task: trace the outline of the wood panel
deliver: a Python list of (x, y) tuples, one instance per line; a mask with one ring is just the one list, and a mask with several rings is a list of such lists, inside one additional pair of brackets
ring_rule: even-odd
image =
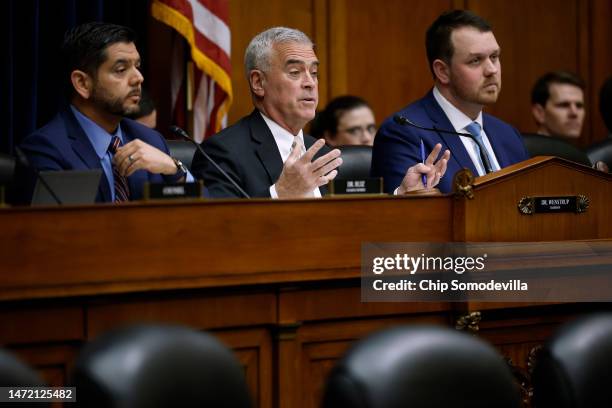
[(272, 339), (269, 330), (261, 328), (255, 329), (225, 330), (213, 332), (222, 342), (232, 349), (240, 362), (244, 366), (246, 380), (250, 393), (252, 399), (254, 403), (253, 407), (268, 408), (273, 408), (273, 390), (272, 343)]
[[(345, 69), (333, 67), (331, 81), (338, 77), (346, 76), (346, 90), (334, 89), (337, 93), (329, 96), (336, 96), (340, 93), (348, 93), (363, 97), (371, 103), (379, 123), (389, 115), (424, 95), (433, 84), (427, 61), (425, 46), (425, 30), (441, 12), (451, 7), (451, 2), (447, 0), (439, 0), (412, 2), (407, 3), (401, 0), (386, 0), (382, 3), (365, 0), (350, 0), (344, 10), (346, 15), (330, 15), (330, 24), (333, 28), (334, 21), (346, 18), (346, 60), (344, 64)], [(332, 56), (331, 63), (336, 64)]]
[[(75, 208), (17, 209), (0, 212), (0, 222), (4, 227), (2, 242), (20, 242), (19, 246), (0, 245), (0, 258), (7, 260), (0, 267), (4, 270), (21, 272), (0, 274), (0, 299), (10, 299), (19, 296), (55, 296), (112, 293), (186, 287), (194, 287), (195, 278), (203, 288), (258, 283), (302, 281), (307, 278), (329, 280), (357, 276), (362, 242), (388, 240), (403, 241), (410, 230), (419, 231), (420, 239), (434, 241), (448, 241), (452, 235), (450, 218), (451, 201), (442, 196), (412, 199), (404, 197), (382, 196), (362, 199), (346, 198), (283, 201), (271, 200), (219, 200), (186, 202), (177, 204), (159, 202), (143, 206), (136, 203), (121, 206), (105, 205)], [(334, 253), (334, 257), (313, 257), (313, 248)], [(430, 210), (416, 219), (408, 219), (405, 214), (421, 212), (424, 205)], [(98, 253), (102, 247), (111, 256), (91, 257), (90, 253)], [(41, 263), (56, 271), (53, 277), (41, 268)], [(282, 241), (277, 238), (281, 230), (284, 235)], [(126, 230), (130, 231), (131, 239), (127, 239)], [(67, 252), (71, 256), (56, 256)]]
[(90, 302), (87, 307), (87, 338), (92, 339), (104, 332), (121, 325), (146, 321), (184, 325), (202, 330), (208, 330), (221, 328), (266, 325), (272, 324), (277, 320), (276, 299), (272, 293), (235, 293), (231, 295), (224, 295), (222, 291), (201, 291), (190, 294), (166, 294), (161, 298), (155, 295), (112, 298)]
[[(571, 239), (606, 238), (612, 235), (612, 220), (608, 206), (602, 206), (594, 203), (607, 203), (612, 195), (612, 175), (601, 172), (560, 159), (548, 159), (536, 158), (503, 169), (494, 176), (490, 175), (479, 179), (474, 199), (461, 201), (455, 209), (465, 206), (465, 237), (456, 236), (456, 238), (476, 242), (501, 241), (557, 241)], [(584, 213), (562, 213), (554, 214), (554, 222), (550, 214), (540, 214), (526, 215), (519, 213), (518, 204), (523, 197), (563, 197), (584, 194), (592, 204)]]

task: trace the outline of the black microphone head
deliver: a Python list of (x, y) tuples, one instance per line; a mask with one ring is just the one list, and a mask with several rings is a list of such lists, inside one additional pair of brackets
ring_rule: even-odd
[(169, 128), (170, 131), (176, 135), (186, 139), (191, 140), (191, 139), (187, 133), (182, 129), (179, 127), (175, 125), (171, 125)]
[(396, 123), (400, 125), (404, 125), (408, 123), (408, 121), (405, 117), (398, 115), (394, 115), (393, 119)]

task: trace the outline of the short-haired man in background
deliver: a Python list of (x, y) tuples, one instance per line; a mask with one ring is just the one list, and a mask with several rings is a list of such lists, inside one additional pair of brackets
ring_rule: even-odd
[(542, 135), (570, 139), (575, 139), (580, 137), (585, 116), (584, 89), (585, 85), (582, 79), (569, 72), (563, 71), (548, 72), (537, 80), (533, 88), (531, 97), (532, 103), (532, 113), (538, 127), (537, 133)]

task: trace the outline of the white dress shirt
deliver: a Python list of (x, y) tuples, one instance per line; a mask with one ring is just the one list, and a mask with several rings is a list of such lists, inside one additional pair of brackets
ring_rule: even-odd
[[(500, 170), (500, 166), (484, 129), (482, 118), (482, 110), (474, 121), (471, 119), (449, 102), (440, 92), (435, 86), (432, 94), (444, 112), (456, 132), (469, 133), (466, 128), (471, 122), (476, 122), (480, 124), (482, 131), (482, 136), (483, 142), (491, 160), (491, 164), (494, 171)], [(485, 175), (486, 171), (481, 163), (480, 156), (478, 152), (478, 145), (474, 140), (466, 136), (458, 136), (461, 140), (480, 176)]]
[[(291, 152), (291, 150), (294, 138), (296, 136), (301, 139), (304, 146), (303, 133), (301, 129), (297, 135), (293, 135), (288, 131), (280, 126), (261, 112), (260, 113), (271, 132), (273, 136), (284, 164)], [(272, 198), (277, 199), (278, 195), (274, 184), (269, 189)], [(313, 190), (312, 194), (315, 197), (322, 197), (318, 187)]]

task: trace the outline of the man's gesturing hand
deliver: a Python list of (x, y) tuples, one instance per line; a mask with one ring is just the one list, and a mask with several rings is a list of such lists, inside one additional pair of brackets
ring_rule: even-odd
[[(413, 166), (408, 169), (405, 176), (397, 190), (398, 195), (417, 190), (424, 189), (430, 189), (436, 186), (444, 175), (446, 171), (448, 161), (450, 157), (450, 150), (445, 150), (441, 157), (437, 159), (442, 147), (438, 142), (425, 161), (425, 163), (420, 163)], [(422, 179), (423, 173), (426, 177), (427, 181), (427, 186), (423, 186)]]
[(300, 157), (301, 152), (299, 148), (294, 148), (285, 162), (283, 168), (281, 175), (275, 185), (276, 191), (279, 198), (297, 198), (309, 196), (315, 188), (326, 184), (335, 178), (337, 174), (336, 168), (342, 164), (341, 154), (340, 150), (335, 149), (313, 161), (313, 157), (325, 144), (324, 139), (319, 139)]

